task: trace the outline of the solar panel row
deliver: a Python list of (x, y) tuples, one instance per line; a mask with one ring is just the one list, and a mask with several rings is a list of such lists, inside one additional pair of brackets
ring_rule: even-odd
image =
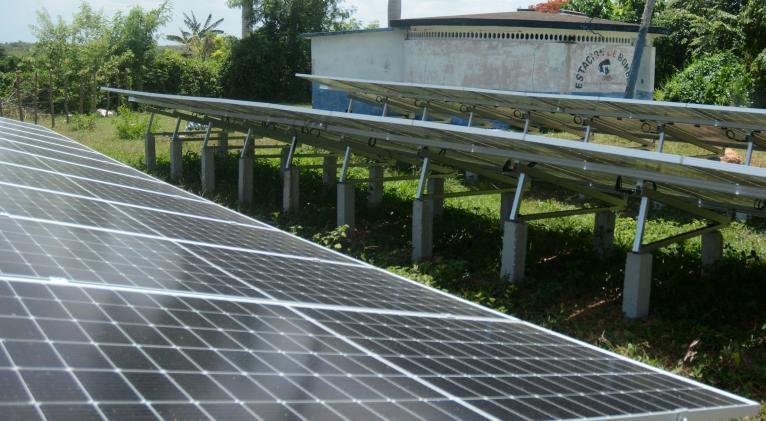
[[(0, 162), (0, 182), (5, 198), (0, 207), (0, 418), (7, 419), (406, 419), (529, 419), (626, 417), (651, 414), (675, 419), (680, 412), (695, 420), (752, 415), (758, 404), (631, 361), (403, 279), (332, 252), (192, 196), (126, 167), (93, 161), (84, 175), (61, 155), (23, 151), (14, 143), (0, 139)], [(51, 144), (50, 150), (73, 145), (72, 141), (35, 127), (0, 119), (0, 135), (10, 126)], [(173, 210), (153, 208), (167, 202), (177, 203)], [(68, 171), (56, 173), (53, 157)]]
[(766, 110), (613, 98), (531, 93), (366, 80), (301, 74), (296, 76), (312, 81), (323, 87), (346, 92), (353, 98), (383, 107), (385, 103), (391, 114), (422, 114), (425, 106), (430, 116), (448, 119), (457, 117), (465, 121), (470, 117), (477, 123), (489, 124), (496, 120), (522, 129), (527, 118), (534, 126), (565, 131), (583, 136), (589, 124), (596, 131), (619, 136), (647, 147), (659, 138), (658, 128), (665, 130), (666, 139), (690, 143), (708, 151), (719, 152), (721, 146), (747, 148), (747, 136), (750, 135), (755, 144), (762, 149), (766, 147)]

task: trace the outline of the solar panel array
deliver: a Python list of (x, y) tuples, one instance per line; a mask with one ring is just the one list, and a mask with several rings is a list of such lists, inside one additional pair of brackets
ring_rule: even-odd
[(499, 173), (510, 163), (519, 162), (524, 166), (534, 166), (555, 184), (575, 183), (582, 188), (595, 192), (615, 192), (616, 184), (632, 187), (641, 181), (652, 182), (659, 192), (687, 200), (700, 207), (718, 210), (735, 211), (756, 215), (766, 215), (762, 205), (766, 202), (766, 169), (720, 162), (715, 160), (675, 155), (600, 144), (577, 142), (535, 135), (414, 120), (343, 113), (261, 103), (209, 98), (188, 97), (109, 89), (113, 92), (129, 95), (132, 100), (147, 105), (190, 112), (244, 122), (265, 136), (289, 139), (296, 126), (305, 132), (298, 135), (300, 142), (320, 147), (330, 146), (340, 149), (350, 146), (357, 152), (381, 151), (417, 157), (425, 148), (439, 154), (431, 159), (435, 164), (446, 158), (458, 163), (457, 167), (482, 166)]
[(490, 125), (497, 120), (522, 129), (527, 118), (533, 126), (564, 131), (582, 136), (589, 124), (596, 131), (619, 136), (644, 146), (650, 145), (659, 138), (658, 126), (664, 126), (666, 139), (693, 144), (706, 151), (721, 153), (721, 147), (748, 148), (748, 134), (757, 148), (766, 149), (766, 110), (640, 100), (553, 94), (544, 94), (367, 80), (302, 74), (298, 76), (328, 88), (346, 92), (353, 98), (381, 106), (386, 103), (391, 114), (411, 115), (421, 113), (426, 106), (430, 117), (446, 119), (457, 117), (467, 120), (471, 114), (475, 125)]
[(156, 180), (51, 131), (33, 125), (0, 119), (0, 265), (0, 419), (376, 419), (580, 419), (648, 415), (675, 419), (679, 413), (696, 420), (757, 414), (757, 403), (646, 366), (396, 276), (315, 245)]

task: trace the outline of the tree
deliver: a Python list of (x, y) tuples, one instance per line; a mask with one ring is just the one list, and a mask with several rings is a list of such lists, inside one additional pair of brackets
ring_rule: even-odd
[(257, 20), (256, 11), (261, 4), (260, 0), (227, 0), (228, 7), (232, 8), (236, 8), (238, 7), (242, 9), (241, 18), (241, 37), (243, 39), (250, 35)]
[(156, 52), (157, 41), (159, 36), (158, 30), (170, 20), (170, 9), (168, 0), (164, 0), (157, 8), (145, 11), (139, 6), (133, 6), (126, 15), (119, 13), (114, 17), (112, 33), (115, 50), (117, 54), (131, 53), (133, 57), (128, 65), (135, 76), (137, 89), (142, 89), (144, 71), (150, 64)]
[(569, 0), (564, 7), (565, 9), (579, 12), (593, 18), (607, 19), (611, 19), (614, 13), (614, 5), (612, 0)]
[(231, 49), (231, 58), (224, 67), (222, 77), (224, 85), (224, 95), (228, 97), (265, 100), (307, 100), (309, 92), (309, 84), (294, 77), (295, 73), (310, 71), (310, 57), (309, 42), (300, 35), (307, 32), (318, 32), (339, 30), (346, 27), (351, 12), (340, 5), (342, 0), (263, 0), (258, 13), (258, 26), (252, 35), (236, 43)]
[(689, 102), (704, 104), (745, 106), (750, 105), (750, 98), (753, 88), (753, 82), (751, 76), (742, 60), (730, 52), (714, 54), (708, 54), (696, 60), (681, 72), (673, 76), (664, 89), (662, 99), (670, 101)]
[(189, 31), (181, 30), (181, 35), (168, 35), (166, 38), (171, 41), (183, 44), (188, 53), (194, 57), (200, 59), (207, 59), (212, 55), (216, 48), (215, 39), (218, 35), (222, 35), (223, 31), (216, 28), (223, 22), (223, 18), (212, 23), (212, 14), (209, 15), (204, 23), (197, 21), (195, 14), (192, 11), (190, 16), (184, 13), (184, 22)]
[(548, 0), (548, 1), (534, 5), (530, 5), (529, 8), (539, 12), (546, 12), (551, 13), (558, 12), (567, 5), (567, 0)]

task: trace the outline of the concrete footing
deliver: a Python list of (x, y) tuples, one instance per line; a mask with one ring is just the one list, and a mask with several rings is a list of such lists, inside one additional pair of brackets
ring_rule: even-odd
[(528, 244), (528, 224), (524, 222), (505, 221), (504, 226), (503, 241), (501, 261), (501, 276), (508, 279), (511, 282), (518, 282), (523, 280), (525, 275), (525, 268)]
[(417, 262), (432, 257), (433, 253), (433, 201), (419, 199), (413, 201), (412, 239), (412, 261)]
[(282, 208), (284, 212), (288, 212), (298, 210), (300, 206), (299, 193), (299, 170), (296, 166), (291, 168), (282, 170), (283, 186), (283, 191)]
[(348, 225), (351, 229), (355, 228), (355, 187), (353, 183), (337, 183), (337, 226), (341, 226)]
[(650, 293), (651, 289), (653, 257), (651, 253), (636, 253), (630, 252), (627, 257), (625, 269), (625, 273), (622, 310), (625, 316), (632, 319), (644, 318), (648, 316), (649, 312)]
[(249, 157), (244, 158), (240, 157), (239, 160), (238, 185), (238, 200), (241, 206), (250, 209), (253, 204), (253, 179), (254, 165), (253, 158)]
[(212, 147), (204, 147), (201, 151), (201, 184), (203, 193), (209, 194), (215, 191), (215, 155), (216, 149)]
[(383, 200), (384, 190), (384, 182), (381, 180), (384, 176), (384, 168), (381, 166), (371, 166), (369, 169), (368, 196), (368, 207), (375, 207), (381, 204)]
[(331, 187), (335, 185), (337, 180), (337, 174), (338, 160), (336, 156), (325, 156), (323, 159), (323, 172), (322, 176), (324, 185)]
[[(429, 179), (427, 185), (427, 191), (429, 195), (444, 195), (444, 190), (445, 180), (442, 178), (436, 178), (434, 179)], [(444, 197), (432, 197), (433, 207), (433, 213), (434, 217), (439, 217), (443, 214), (445, 201)]]
[(701, 254), (703, 274), (708, 269), (712, 267), (720, 261), (723, 257), (723, 246), (724, 244), (723, 237), (720, 231), (715, 231), (702, 235), (702, 247)]
[(153, 133), (150, 132), (145, 135), (145, 160), (148, 171), (153, 171), (156, 167), (156, 139)]
[(228, 132), (224, 131), (220, 131), (217, 143), (217, 152), (220, 156), (224, 156), (228, 155), (229, 151), (228, 146), (229, 146), (228, 139)]
[(514, 192), (507, 192), (505, 193), (501, 193), (499, 214), (500, 216), (500, 225), (501, 233), (504, 229), (505, 223), (509, 221), (512, 209), (514, 197)]
[(177, 181), (181, 179), (183, 172), (182, 168), (183, 152), (183, 144), (180, 140), (176, 139), (171, 139), (170, 146), (170, 158), (171, 172), (170, 176), (173, 181)]
[(600, 256), (604, 256), (613, 247), (614, 241), (616, 217), (615, 212), (609, 211), (599, 212), (595, 214), (594, 229), (594, 236), (593, 241), (594, 251)]

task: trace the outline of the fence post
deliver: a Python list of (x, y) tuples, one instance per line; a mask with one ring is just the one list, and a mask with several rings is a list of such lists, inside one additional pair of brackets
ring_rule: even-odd
[(33, 101), (32, 105), (33, 111), (34, 124), (38, 124), (38, 113), (39, 93), (38, 78), (38, 74), (36, 70), (33, 74)]
[(65, 118), (67, 125), (70, 123), (69, 110), (69, 83), (68, 76), (65, 77), (64, 86), (64, 106)]
[(16, 78), (16, 91), (17, 101), (19, 120), (23, 122), (24, 120), (23, 108), (22, 104), (21, 85), (21, 76), (20, 72), (17, 71)]
[(55, 121), (54, 98), (53, 74), (52, 69), (49, 69), (49, 102), (51, 118), (51, 128), (55, 128)]

